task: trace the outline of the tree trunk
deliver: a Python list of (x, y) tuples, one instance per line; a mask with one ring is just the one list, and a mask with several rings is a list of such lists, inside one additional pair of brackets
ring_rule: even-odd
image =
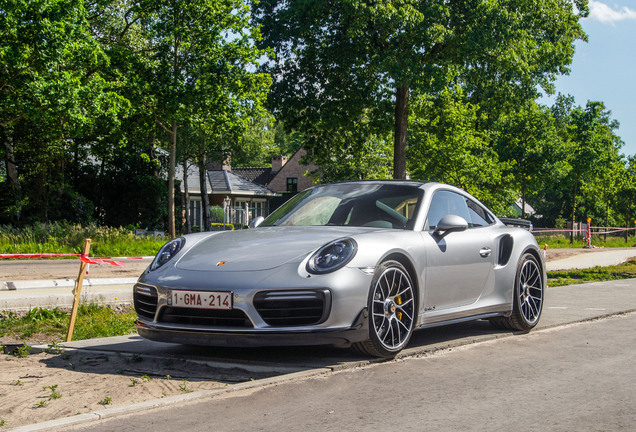
[(177, 134), (177, 128), (178, 128), (176, 120), (172, 122), (172, 127), (170, 135), (169, 161), (168, 178), (168, 230), (170, 238), (176, 238), (175, 219), (175, 190), (174, 192), (175, 176), (176, 150)]
[(202, 227), (201, 231), (210, 231), (210, 207), (206, 184), (206, 175), (207, 173), (205, 159), (205, 155), (201, 154), (198, 161), (199, 167), (199, 174), (200, 186), (202, 201)]
[(7, 135), (4, 138), (6, 153), (6, 165), (7, 177), (8, 177), (12, 187), (12, 190), (16, 193), (20, 192), (21, 188), (18, 175), (16, 162), (15, 161), (14, 150), (12, 141), (12, 137)]
[(192, 233), (192, 229), (190, 217), (190, 210), (189, 203), (190, 201), (188, 183), (188, 165), (187, 156), (184, 156), (183, 165), (184, 172), (183, 173), (183, 178), (184, 192), (182, 204), (183, 206), (183, 216), (184, 220), (183, 223), (186, 234)]
[(99, 194), (97, 214), (98, 216), (98, 220), (100, 224), (105, 224), (104, 211), (104, 205), (105, 187), (104, 182), (105, 184), (105, 169), (106, 161), (104, 155), (101, 159), (100, 166), (98, 186)]
[(21, 192), (21, 187), (18, 174), (17, 167), (15, 159), (12, 135), (3, 133), (6, 155), (5, 163), (7, 175), (12, 188), (16, 205), (16, 221), (20, 221), (21, 211), (21, 203), (22, 199)]
[(393, 179), (405, 179), (407, 174), (406, 169), (406, 146), (409, 110), (409, 87), (406, 85), (401, 85), (396, 92), (395, 124), (394, 137), (394, 162)]

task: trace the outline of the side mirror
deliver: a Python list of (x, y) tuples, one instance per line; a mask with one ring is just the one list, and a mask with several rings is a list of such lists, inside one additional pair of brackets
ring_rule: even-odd
[(452, 232), (459, 232), (467, 230), (468, 224), (465, 219), (459, 216), (450, 214), (442, 217), (439, 221), (432, 234), (441, 238)]
[(262, 216), (258, 216), (250, 221), (248, 226), (250, 227), (248, 228), (255, 228), (259, 226), (264, 220), (265, 218)]

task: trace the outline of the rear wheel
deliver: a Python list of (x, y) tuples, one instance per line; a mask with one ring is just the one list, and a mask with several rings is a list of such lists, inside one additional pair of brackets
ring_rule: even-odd
[(540, 265), (536, 258), (530, 253), (525, 253), (518, 264), (513, 295), (513, 311), (510, 317), (502, 317), (489, 320), (495, 327), (512, 330), (528, 331), (537, 325), (542, 312), (544, 293), (544, 284), (543, 273)]
[(416, 300), (414, 286), (408, 273), (402, 264), (396, 261), (388, 260), (379, 265), (376, 271), (372, 282), (368, 299), (369, 339), (354, 344), (353, 349), (360, 353), (372, 356), (389, 358), (393, 357), (407, 345), (414, 328), (416, 317)]

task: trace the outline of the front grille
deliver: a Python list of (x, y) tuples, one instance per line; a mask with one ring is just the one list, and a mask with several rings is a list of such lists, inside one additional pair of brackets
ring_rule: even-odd
[(135, 310), (139, 316), (152, 320), (154, 319), (158, 303), (158, 297), (156, 288), (147, 285), (135, 284), (133, 292), (133, 298)]
[(161, 310), (158, 322), (164, 323), (216, 327), (246, 327), (253, 328), (252, 324), (243, 311), (237, 309), (227, 310), (193, 309), (189, 308), (164, 307)]
[(266, 323), (271, 326), (297, 326), (318, 324), (326, 320), (330, 310), (331, 302), (330, 290), (313, 290), (311, 291), (268, 291), (260, 292), (255, 295), (253, 303), (255, 308)]

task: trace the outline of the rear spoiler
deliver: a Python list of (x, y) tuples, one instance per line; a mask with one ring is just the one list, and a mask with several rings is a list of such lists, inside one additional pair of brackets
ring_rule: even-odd
[(499, 218), (504, 224), (508, 226), (517, 227), (525, 229), (529, 231), (532, 231), (533, 227), (532, 223), (528, 220), (515, 218), (511, 218), (501, 217), (503, 218)]

